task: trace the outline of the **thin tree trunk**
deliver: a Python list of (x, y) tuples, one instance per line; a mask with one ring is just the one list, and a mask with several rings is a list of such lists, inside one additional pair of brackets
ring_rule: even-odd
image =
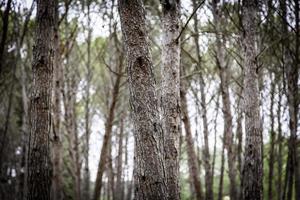
[(112, 100), (109, 109), (108, 117), (106, 121), (104, 138), (103, 140), (99, 163), (98, 166), (97, 174), (94, 191), (93, 199), (96, 200), (99, 198), (102, 186), (102, 178), (105, 168), (105, 162), (107, 158), (108, 154), (107, 149), (108, 151), (109, 142), (111, 139), (112, 130), (114, 117), (115, 113), (115, 109), (119, 93), (121, 79), (122, 77), (122, 59), (120, 59), (120, 62), (118, 68), (117, 76), (114, 84), (112, 96)]
[(186, 95), (186, 89), (182, 83), (181, 86), (180, 94), (181, 100), (181, 106), (182, 118), (186, 134), (186, 141), (187, 147), (188, 161), (190, 177), (192, 182), (193, 182), (194, 190), (196, 194), (196, 198), (197, 200), (201, 200), (203, 197), (203, 195), (201, 183), (199, 175), (199, 169), (197, 161), (197, 157), (195, 151), (192, 135), (191, 128), (190, 120), (188, 115), (188, 111)]
[(166, 170), (166, 181), (168, 192), (168, 199), (173, 200), (180, 200), (179, 177), (179, 161), (178, 157), (179, 147), (179, 139), (180, 115), (180, 43), (177, 39), (180, 29), (180, 5), (179, 1), (172, 1), (166, 0), (162, 5), (163, 15), (162, 19), (163, 27), (163, 33), (162, 64), (162, 69), (161, 73), (162, 77), (162, 125), (164, 137), (165, 166)]
[(236, 174), (235, 155), (233, 143), (233, 131), (231, 107), (230, 97), (229, 90), (229, 79), (230, 75), (228, 64), (226, 64), (226, 60), (225, 56), (224, 47), (225, 39), (220, 36), (222, 29), (221, 24), (223, 23), (222, 18), (222, 12), (218, 5), (219, 0), (213, 0), (213, 11), (214, 21), (216, 36), (216, 47), (215, 51), (216, 55), (216, 64), (219, 70), (219, 74), (221, 82), (221, 93), (223, 105), (223, 110), (222, 108), (224, 119), (224, 141), (225, 147), (227, 151), (228, 164), (228, 168), (230, 183), (230, 199), (235, 200), (237, 199), (237, 193)]
[(223, 140), (225, 140), (223, 137), (222, 142), (222, 148), (221, 159), (221, 163), (220, 176), (219, 185), (218, 200), (222, 200), (223, 198), (223, 188), (224, 176), (225, 160), (225, 141)]
[[(208, 200), (213, 200), (213, 180), (211, 164), (209, 146), (208, 140), (209, 136), (208, 125), (207, 114), (206, 99), (206, 95), (204, 90), (205, 88), (205, 82), (203, 78), (202, 70), (200, 65), (201, 61), (200, 47), (199, 44), (199, 36), (198, 31), (199, 33), (198, 24), (198, 16), (196, 12), (194, 15), (194, 30), (196, 33), (194, 37), (195, 44), (197, 57), (197, 62), (198, 60), (197, 66), (198, 70), (202, 72), (199, 74), (200, 88), (201, 100), (202, 118), (203, 126), (204, 144), (203, 155), (205, 174), (205, 199)], [(192, 0), (194, 10), (197, 8), (198, 4), (197, 0)]]
[(52, 190), (51, 195), (52, 193), (51, 200), (63, 200), (62, 179), (62, 158), (61, 125), (61, 86), (62, 74), (61, 68), (60, 41), (58, 21), (59, 16), (58, 9), (58, 0), (55, 0), (55, 14), (54, 37), (54, 45), (55, 51), (53, 72), (54, 70), (53, 79), (53, 95), (52, 99), (53, 103), (52, 102), (53, 108), (53, 124), (52, 128), (53, 132), (52, 149), (53, 150), (52, 155), (53, 170), (52, 179)]
[(275, 84), (271, 74), (270, 78), (271, 82), (270, 101), (270, 120), (271, 124), (270, 135), (270, 144), (269, 161), (269, 165), (268, 184), (268, 199), (271, 200), (273, 199), (273, 185), (274, 167), (274, 161), (275, 157), (274, 153), (275, 143), (275, 139), (274, 120), (274, 110), (273, 112), (275, 93)]
[(282, 199), (282, 174), (283, 164), (282, 160), (283, 156), (283, 149), (282, 140), (283, 140), (281, 123), (281, 110), (282, 104), (281, 106), (282, 95), (282, 91), (281, 93), (282, 88), (280, 82), (277, 87), (278, 87), (279, 97), (277, 104), (277, 116), (278, 134), (277, 142), (278, 144), (278, 155), (277, 153), (278, 160), (277, 158), (278, 165), (277, 170), (278, 176), (276, 184), (277, 186), (277, 190), (278, 196), (277, 194), (278, 200), (280, 200)]
[(31, 100), (31, 122), (28, 159), (28, 178), (27, 182), (28, 188), (27, 200), (49, 200), (50, 196), (51, 176), (50, 172), (51, 168), (50, 153), (50, 146), (49, 142), (51, 122), (51, 96), (53, 69), (53, 56), (54, 48), (53, 44), (54, 36), (55, 14), (55, 1), (51, 0), (47, 1), (37, 0), (37, 14), (36, 41), (34, 49), (33, 66), (33, 92)]
[(154, 75), (152, 70), (153, 66), (150, 54), (146, 28), (145, 15), (145, 11), (141, 0), (132, 0), (128, 1), (118, 0), (121, 25), (127, 53), (127, 66), (130, 95), (130, 101), (132, 112), (132, 120), (134, 124), (135, 148), (134, 171), (135, 195), (135, 199), (141, 200), (145, 199), (160, 200), (164, 200), (168, 198), (166, 182), (165, 181), (165, 170), (163, 152), (163, 135), (162, 128), (159, 117), (159, 112)]
[(116, 187), (115, 194), (116, 200), (123, 200), (124, 198), (124, 187), (122, 175), (123, 163), (123, 144), (124, 126), (124, 115), (122, 115), (120, 121), (120, 129), (118, 141), (118, 148), (117, 165), (117, 174)]
[(300, 13), (299, 0), (294, 0), (294, 4), (295, 24), (295, 31), (296, 29), (295, 38), (295, 56), (293, 69), (291, 73), (294, 76), (290, 77), (293, 79), (293, 94), (295, 99), (293, 104), (294, 108), (294, 116), (295, 114), (294, 120), (296, 121), (293, 121), (294, 125), (292, 127), (296, 130), (293, 130), (295, 136), (293, 143), (294, 148), (295, 148), (294, 152), (295, 172), (295, 198), (296, 200), (300, 200), (300, 146), (299, 137), (297, 137), (298, 116), (299, 112), (299, 88), (298, 83), (299, 79), (300, 57), (299, 59), (300, 50), (299, 52), (300, 46), (300, 29), (299, 27), (300, 23), (300, 19), (299, 17)]
[(91, 39), (92, 29), (90, 23), (91, 23), (90, 10), (90, 1), (87, 2), (87, 6), (88, 14), (87, 12), (88, 18), (88, 28), (87, 49), (87, 64), (86, 68), (87, 70), (86, 79), (86, 83), (85, 94), (86, 92), (85, 101), (85, 138), (84, 159), (84, 178), (83, 183), (84, 181), (83, 192), (83, 197), (85, 200), (89, 200), (90, 198), (90, 181), (89, 160), (89, 150), (90, 130), (90, 83), (92, 78), (91, 61)]
[(261, 200), (263, 197), (263, 191), (262, 178), (263, 174), (262, 163), (262, 145), (261, 122), (259, 106), (259, 101), (258, 78), (256, 54), (255, 45), (255, 41), (257, 21), (256, 19), (258, 8), (258, 1), (248, 0), (243, 0), (243, 7), (244, 14), (243, 18), (244, 36), (243, 42), (244, 52), (244, 95), (246, 138), (242, 184), (243, 195), (243, 199), (248, 200)]
[(2, 32), (0, 44), (0, 75), (1, 75), (3, 68), (3, 64), (4, 62), (3, 57), (4, 59), (5, 45), (8, 31), (9, 19), (9, 13), (11, 9), (11, 6), (12, 0), (8, 0), (6, 6), (5, 10), (2, 17)]

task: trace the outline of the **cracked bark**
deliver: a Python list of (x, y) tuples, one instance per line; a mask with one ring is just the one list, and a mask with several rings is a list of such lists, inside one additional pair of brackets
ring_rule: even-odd
[(248, 200), (261, 200), (263, 196), (263, 191), (262, 178), (263, 174), (262, 163), (262, 145), (261, 123), (259, 105), (258, 75), (255, 45), (256, 39), (255, 40), (257, 22), (256, 18), (258, 10), (258, 0), (243, 0), (243, 9), (244, 13), (243, 22), (244, 33), (243, 34), (244, 72), (244, 95), (246, 139), (244, 158), (243, 176), (242, 181), (243, 199)]
[(155, 81), (153, 71), (153, 65), (149, 49), (148, 37), (146, 32), (145, 11), (141, 0), (133, 0), (127, 1), (119, 0), (118, 4), (122, 30), (127, 54), (127, 66), (130, 95), (130, 102), (132, 113), (132, 119), (134, 127), (135, 148), (134, 165), (134, 187), (135, 199), (141, 200), (145, 199), (158, 200), (163, 200), (167, 199), (167, 188), (165, 180), (165, 170), (163, 152), (163, 135), (162, 128), (159, 117), (159, 112)]
[(180, 5), (179, 1), (172, 1), (172, 5), (168, 0), (166, 3), (162, 3), (163, 11), (162, 21), (163, 27), (163, 36), (162, 43), (163, 41), (162, 56), (162, 67), (161, 71), (162, 79), (162, 125), (164, 137), (165, 166), (166, 170), (166, 180), (169, 197), (170, 200), (180, 200), (179, 175), (179, 141), (180, 117), (180, 43), (177, 39), (180, 29)]
[(37, 24), (36, 29), (36, 39), (34, 48), (33, 63), (33, 91), (31, 99), (31, 109), (30, 107), (31, 115), (30, 119), (31, 125), (30, 132), (28, 160), (28, 180), (27, 178), (28, 191), (27, 200), (50, 200), (51, 172), (51, 167), (49, 142), (51, 122), (51, 94), (53, 70), (53, 57), (54, 49), (53, 45), (54, 35), (55, 9), (55, 1), (51, 0), (47, 1), (37, 0), (37, 15), (36, 20)]

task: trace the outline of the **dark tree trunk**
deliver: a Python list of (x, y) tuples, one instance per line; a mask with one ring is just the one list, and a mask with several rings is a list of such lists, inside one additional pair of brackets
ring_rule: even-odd
[(242, 181), (243, 199), (248, 200), (261, 200), (263, 197), (263, 191), (262, 178), (263, 174), (262, 163), (262, 144), (261, 123), (259, 107), (259, 99), (258, 80), (257, 63), (255, 45), (256, 39), (255, 41), (257, 21), (256, 19), (258, 8), (258, 0), (243, 0), (243, 25), (244, 31), (243, 35), (244, 61), (244, 95), (245, 117), (246, 139), (244, 158), (243, 176)]
[(150, 54), (146, 28), (145, 15), (145, 11), (141, 0), (133, 0), (127, 1), (119, 0), (119, 11), (122, 29), (127, 55), (127, 66), (130, 95), (130, 103), (132, 111), (132, 120), (134, 124), (135, 148), (134, 171), (135, 195), (135, 199), (141, 200), (145, 199), (160, 200), (164, 200), (168, 198), (167, 192), (167, 188), (165, 180), (165, 170), (163, 152), (163, 135), (162, 128), (159, 117), (159, 112), (155, 81), (154, 77), (152, 60)]
[(49, 142), (51, 122), (51, 96), (53, 69), (53, 56), (54, 48), (53, 44), (54, 36), (55, 14), (55, 1), (51, 0), (47, 1), (37, 0), (37, 19), (36, 36), (33, 59), (33, 85), (30, 112), (31, 110), (30, 122), (31, 122), (28, 159), (28, 178), (27, 182), (28, 188), (27, 200), (50, 200), (51, 173), (51, 169), (50, 146)]
[(2, 16), (2, 32), (0, 44), (0, 76), (2, 73), (4, 60), (2, 59), (4, 58), (5, 46), (8, 31), (9, 19), (9, 13), (11, 9), (11, 6), (12, 0), (8, 0), (6, 6), (5, 10)]

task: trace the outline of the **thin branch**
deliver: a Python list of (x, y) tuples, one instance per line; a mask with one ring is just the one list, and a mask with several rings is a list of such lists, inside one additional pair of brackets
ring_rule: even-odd
[(205, 0), (203, 0), (203, 1), (199, 3), (199, 5), (195, 8), (193, 12), (190, 16), (185, 24), (181, 30), (180, 34), (178, 36), (175, 41), (177, 41), (178, 43), (178, 41), (186, 28), (189, 22), (192, 18), (196, 12), (205, 2)]

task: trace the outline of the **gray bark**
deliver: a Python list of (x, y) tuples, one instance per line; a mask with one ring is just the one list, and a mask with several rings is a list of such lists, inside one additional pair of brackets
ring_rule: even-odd
[(259, 106), (258, 74), (257, 69), (257, 65), (255, 43), (256, 30), (257, 22), (256, 18), (258, 9), (258, 0), (243, 0), (243, 14), (244, 12), (243, 20), (244, 36), (243, 40), (244, 66), (244, 95), (246, 140), (244, 158), (243, 176), (242, 181), (243, 199), (248, 200), (261, 200), (263, 197), (263, 190), (262, 179), (263, 175), (262, 162), (262, 145), (261, 122)]
[(135, 199), (142, 200), (142, 199), (163, 200), (167, 199), (167, 188), (165, 180), (165, 170), (163, 152), (163, 134), (159, 116), (159, 111), (156, 90), (156, 85), (154, 77), (152, 60), (150, 56), (148, 37), (146, 32), (145, 11), (141, 0), (133, 0), (127, 1), (119, 0), (119, 11), (122, 29), (127, 55), (127, 66), (130, 95), (130, 103), (132, 111), (132, 120), (134, 125), (135, 151), (134, 167)]
[(162, 22), (163, 26), (163, 36), (162, 43), (163, 41), (162, 56), (162, 68), (161, 72), (162, 78), (162, 93), (161, 97), (162, 101), (162, 125), (164, 137), (165, 166), (166, 170), (166, 180), (169, 197), (170, 200), (180, 200), (179, 177), (179, 141), (180, 117), (180, 44), (177, 39), (180, 29), (180, 5), (179, 1), (167, 1), (162, 2), (163, 12)]

